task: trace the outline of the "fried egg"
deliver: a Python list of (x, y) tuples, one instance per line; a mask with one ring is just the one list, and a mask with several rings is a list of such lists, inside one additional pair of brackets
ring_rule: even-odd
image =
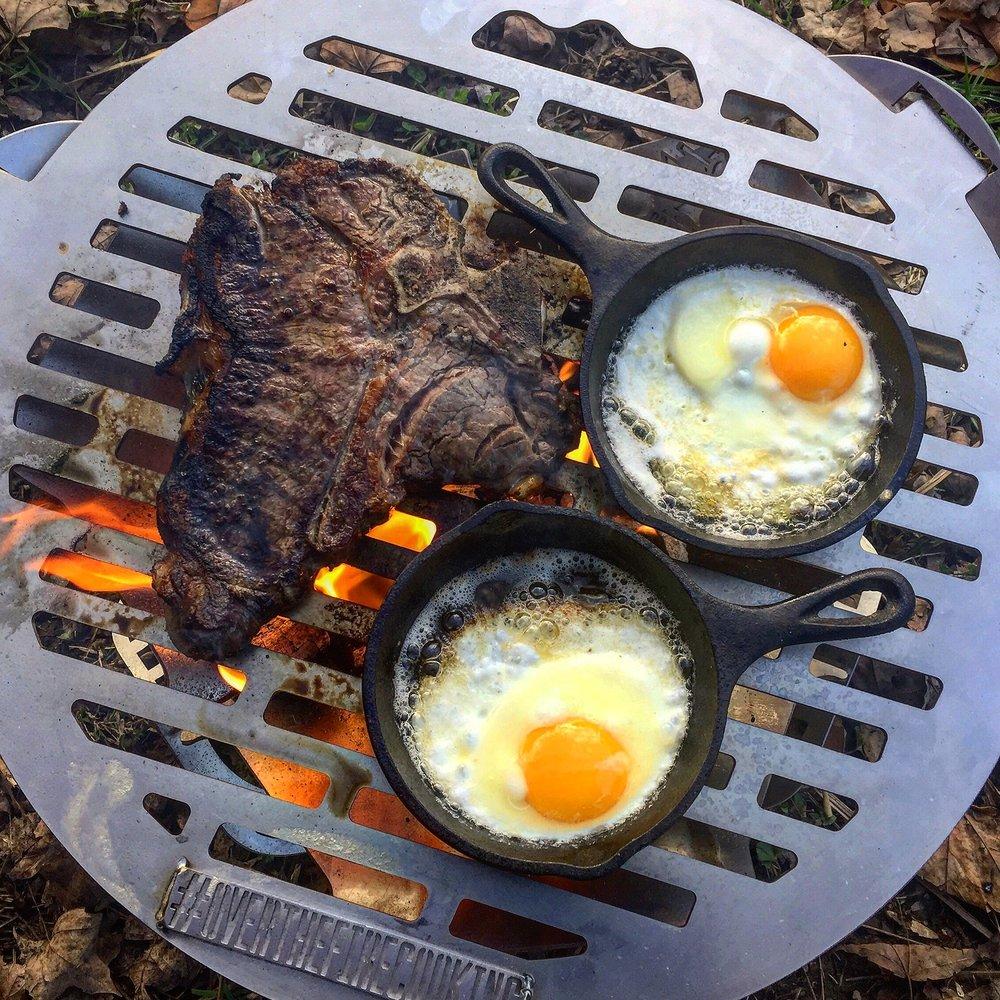
[(638, 316), (610, 357), (604, 386), (603, 409), (611, 446), (625, 474), (645, 496), (678, 518), (725, 535), (777, 536), (806, 522), (826, 519), (854, 495), (877, 464), (877, 435), (884, 418), (880, 375), (867, 333), (844, 302), (788, 273), (745, 267), (728, 267), (690, 277), (660, 295)]
[(446, 641), (436, 673), (421, 676), (407, 697), (405, 736), (413, 758), (450, 808), (503, 837), (537, 840), (573, 840), (613, 826), (643, 807), (672, 767), (688, 725), (689, 693), (685, 672), (686, 648), (656, 614), (634, 612), (628, 603), (586, 604), (551, 598), (527, 612), (516, 601), (497, 609), (466, 616), (467, 624)]

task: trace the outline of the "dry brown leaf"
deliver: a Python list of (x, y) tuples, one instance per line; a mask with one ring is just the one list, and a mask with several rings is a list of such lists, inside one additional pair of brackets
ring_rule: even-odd
[(989, 963), (992, 968), (996, 968), (1000, 962), (1000, 932), (989, 940), (978, 945), (977, 952), (980, 958)]
[(939, 934), (912, 913), (898, 913), (890, 906), (884, 911), (884, 915), (916, 937), (932, 940), (938, 940)]
[(637, 125), (633, 125), (632, 130), (636, 136), (644, 142), (653, 142), (663, 137), (663, 133), (655, 130), (647, 129)]
[(804, 15), (795, 21), (799, 32), (806, 40), (825, 49), (832, 49), (850, 53), (864, 52), (867, 44), (864, 22), (864, 8), (855, 0), (837, 9), (833, 9), (833, 0), (800, 0)]
[(16, 117), (27, 122), (36, 122), (42, 118), (42, 110), (32, 103), (21, 97), (16, 95), (10, 95), (3, 98), (3, 99), (12, 114)]
[(185, 15), (185, 23), (192, 31), (202, 27), (216, 18), (241, 5), (248, 0), (192, 0)]
[(157, 935), (148, 926), (129, 914), (124, 915), (124, 924), (121, 932), (121, 936), (124, 941), (152, 943), (158, 939)]
[(887, 50), (892, 53), (914, 53), (923, 52), (933, 48), (939, 23), (930, 2), (919, 1), (908, 3), (891, 11), (882, 18), (882, 25), (886, 33), (885, 42)]
[(85, 11), (91, 14), (101, 14), (105, 13), (122, 14), (129, 12), (130, 0), (69, 0), (69, 6)]
[(922, 877), (936, 887), (970, 904), (987, 910), (1000, 911), (1000, 895), (997, 890), (1000, 885), (1000, 817), (995, 809), (973, 807), (959, 822), (946, 840), (925, 865), (921, 872)]
[(879, 761), (885, 749), (886, 741), (886, 734), (881, 728), (864, 723), (858, 723), (856, 727), (857, 736), (862, 752), (867, 760), (874, 762)]
[(973, 990), (964, 989), (960, 984), (942, 987), (930, 986), (925, 987), (922, 995), (925, 1000), (1000, 1000), (1000, 983), (983, 986)]
[(199, 965), (164, 939), (157, 939), (130, 967), (127, 974), (135, 989), (137, 1000), (148, 1000), (150, 990), (164, 990), (169, 987), (174, 990), (187, 985), (199, 971)]
[(841, 951), (858, 955), (896, 976), (915, 981), (944, 980), (974, 964), (978, 959), (977, 951), (971, 948), (949, 948), (935, 945), (912, 943), (875, 942), (842, 946)]
[(1000, 983), (994, 980), (993, 982), (971, 991), (964, 991), (964, 997), (960, 997), (956, 992), (956, 1000), (1000, 1000)]
[(406, 69), (407, 61), (397, 56), (359, 45), (337, 39), (330, 39), (321, 45), (319, 55), (322, 60), (335, 66), (368, 75), (383, 75), (402, 72)]
[(228, 93), (231, 97), (256, 105), (262, 103), (266, 98), (271, 87), (271, 80), (257, 74), (249, 74), (229, 87)]
[(0, 996), (7, 1000), (20, 1000), (25, 994), (24, 966), (20, 964), (7, 965), (0, 961)]
[(980, 17), (976, 22), (979, 29), (998, 57), (1000, 57), (1000, 16), (988, 18), (986, 17)]
[(45, 28), (68, 28), (70, 21), (67, 0), (0, 0), (0, 15), (13, 37), (24, 37), (37, 30)]
[(666, 81), (671, 102), (686, 107), (695, 108), (699, 106), (701, 99), (699, 87), (695, 81), (687, 79), (680, 73), (672, 73)]
[(51, 937), (38, 952), (25, 963), (24, 970), (25, 989), (32, 1000), (57, 1000), (72, 988), (86, 994), (101, 994), (120, 995), (111, 977), (108, 966), (94, 951), (100, 927), (101, 917), (76, 908), (61, 915), (54, 926)]
[(11, 878), (19, 880), (33, 877), (41, 871), (46, 870), (53, 860), (54, 840), (48, 830), (33, 813), (14, 818), (0, 834), (0, 855), (16, 859), (7, 874)]
[(968, 74), (985, 78), (1000, 83), (1000, 64), (986, 67), (982, 66), (974, 66), (963, 60), (942, 57), (935, 54), (929, 56), (932, 62), (941, 67), (961, 75)]
[(883, 56), (885, 52), (881, 37), (884, 35), (883, 12), (877, 4), (873, 3), (863, 11), (863, 20), (864, 28), (868, 42), (868, 51)]
[(63, 275), (56, 282), (51, 290), (50, 295), (53, 301), (70, 307), (74, 306), (86, 288), (86, 283), (79, 278), (69, 275)]
[(946, 437), (948, 425), (946, 416), (944, 410), (940, 407), (933, 404), (928, 404), (925, 416), (925, 430), (934, 437)]
[(993, 49), (978, 32), (956, 20), (950, 23), (946, 29), (939, 34), (935, 42), (935, 49), (938, 55), (947, 58), (955, 58), (986, 66), (991, 65), (997, 61), (997, 56)]
[(915, 918), (911, 918), (905, 925), (910, 932), (921, 938), (931, 940), (935, 940), (939, 938), (939, 934), (925, 923)]
[(835, 193), (834, 200), (841, 201), (848, 211), (860, 216), (872, 216), (884, 211), (886, 206), (880, 197), (873, 192), (862, 189), (849, 187)]
[(16, 780), (2, 759), (0, 757), (0, 784), (4, 784), (12, 788), (17, 788), (18, 785)]
[(98, 905), (102, 891), (57, 841), (45, 825), (31, 812), (13, 818), (0, 833), (0, 856), (15, 859), (6, 872), (7, 877), (16, 880), (28, 880), (37, 876), (45, 879), (40, 901), (44, 904), (54, 904), (60, 911), (85, 906)]
[(171, 8), (151, 7), (147, 6), (143, 8), (140, 16), (142, 21), (149, 25), (153, 32), (154, 37), (157, 44), (162, 43), (170, 30), (183, 16), (182, 12)]
[(519, 14), (510, 14), (505, 20), (499, 48), (502, 53), (513, 56), (532, 55), (546, 55), (555, 44), (555, 34), (543, 24), (531, 17)]
[(984, 0), (944, 0), (936, 12), (941, 16), (946, 15), (950, 13), (969, 14), (977, 11), (982, 4)]

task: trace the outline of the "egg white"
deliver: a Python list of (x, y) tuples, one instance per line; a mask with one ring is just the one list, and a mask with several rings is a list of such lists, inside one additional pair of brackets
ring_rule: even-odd
[[(488, 617), (471, 624), (455, 641), (437, 676), (421, 678), (410, 722), (417, 762), (451, 807), (501, 836), (542, 840), (572, 840), (614, 825), (641, 808), (672, 766), (688, 723), (689, 693), (675, 650), (663, 633), (635, 616), (623, 616), (615, 609), (600, 616), (593, 610), (568, 604), (548, 615), (558, 634), (533, 626), (522, 631)], [(630, 757), (629, 779), (620, 800), (603, 815), (582, 823), (565, 823), (542, 816), (528, 804), (519, 757), (524, 740), (533, 729), (578, 716), (602, 726), (618, 740)]]
[[(832, 497), (854, 459), (871, 449), (882, 404), (880, 376), (867, 334), (847, 304), (790, 274), (746, 267), (728, 267), (691, 277), (662, 293), (637, 318), (610, 359), (604, 390), (605, 415), (612, 450), (638, 490), (660, 505), (668, 495), (680, 502), (678, 509), (714, 523), (715, 530), (735, 534), (749, 518), (764, 535), (787, 515), (792, 496), (803, 496), (820, 510), (825, 490)], [(800, 400), (775, 376), (767, 361), (771, 324), (785, 317), (788, 303), (818, 304), (835, 309), (853, 325), (863, 346), (863, 364), (857, 379), (840, 397), (827, 403)], [(637, 417), (644, 432), (637, 436), (628, 426)]]

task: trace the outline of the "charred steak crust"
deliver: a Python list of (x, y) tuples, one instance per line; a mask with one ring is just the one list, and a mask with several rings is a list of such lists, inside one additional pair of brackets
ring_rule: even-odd
[(156, 514), (167, 553), (154, 567), (154, 588), (169, 606), (169, 628), (179, 650), (201, 658), (221, 658), (242, 648), (264, 622), (302, 597), (321, 565), (342, 561), (352, 539), (382, 520), (403, 495), (449, 484), (481, 484), (500, 495), (530, 474), (543, 474), (559, 462), (579, 433), (576, 403), (541, 354), (541, 290), (522, 254), (509, 252), (462, 229), (417, 175), (382, 160), (301, 161), (279, 172), (271, 188), (238, 187), (227, 177), (214, 184), (184, 255), (181, 283), (182, 308), (161, 370), (183, 376), (188, 391), (179, 446), (159, 493)]

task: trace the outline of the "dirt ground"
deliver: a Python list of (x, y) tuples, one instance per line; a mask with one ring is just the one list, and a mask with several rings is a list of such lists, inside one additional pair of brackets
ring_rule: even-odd
[[(184, 957), (123, 911), (70, 858), (41, 823), (12, 777), (0, 763), (0, 1000), (34, 1000), (102, 996), (235, 1000), (253, 996)], [(1000, 1000), (1000, 823), (1000, 772), (996, 771), (971, 808), (929, 863), (891, 902), (842, 943), (788, 978), (755, 995), (760, 1000)], [(42, 121), (82, 118), (115, 86), (168, 45), (246, 0), (0, 0), (0, 135)], [(909, 60), (936, 73), (973, 102), (995, 130), (1000, 129), (1000, 0), (939, 0), (901, 3), (896, 0), (744, 0), (743, 5), (799, 34), (826, 51), (870, 53)], [(555, 31), (526, 15), (501, 15), (477, 34), (477, 44), (676, 103), (701, 103), (696, 76), (684, 56), (669, 49), (637, 50), (604, 24)], [(445, 75), (427, 77), (426, 67), (383, 53), (337, 42), (324, 44), (318, 58), (496, 111), (511, 97), (505, 88), (486, 85), (472, 89)], [(457, 152), (475, 163), (479, 149), (372, 113), (340, 120), (330, 107), (305, 106), (296, 113), (434, 155)], [(174, 138), (231, 155), (255, 166), (275, 167), (291, 155), (281, 147), (245, 146), (230, 137), (195, 131)], [(573, 134), (623, 148), (649, 140), (621, 123), (608, 125), (557, 107), (551, 113)], [(858, 189), (825, 186), (818, 178), (817, 194), (841, 210), (875, 216), (885, 207)], [(927, 432), (968, 442), (982, 429), (968, 424), (965, 416), (938, 410), (928, 413)], [(964, 552), (906, 553), (913, 561), (943, 560), (947, 571), (962, 575), (970, 571)], [(962, 489), (960, 481), (944, 483), (917, 467), (910, 487), (926, 492)], [(830, 803), (802, 801), (796, 805), (811, 822), (835, 822)], [(758, 846), (755, 863), (767, 868), (781, 863)], [(871, 539), (883, 551), (906, 544), (905, 538)], [(248, 79), (243, 99), (254, 100), (256, 83)], [(775, 128), (801, 129), (802, 123), (784, 119)], [(698, 150), (681, 149), (677, 156), (698, 156)]]

